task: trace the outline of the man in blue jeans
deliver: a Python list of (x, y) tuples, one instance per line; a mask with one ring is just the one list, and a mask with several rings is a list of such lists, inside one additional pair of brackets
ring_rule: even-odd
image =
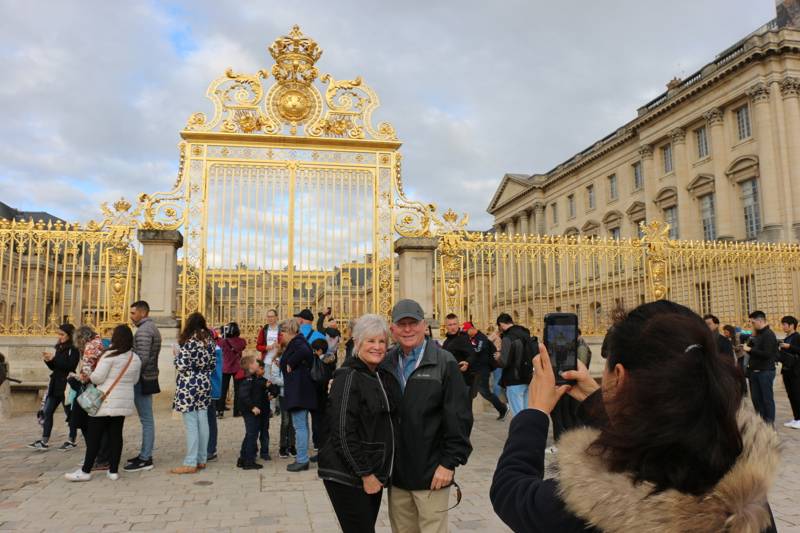
[(520, 376), (520, 357), (527, 356), (533, 358), (535, 354), (517, 353), (517, 350), (522, 350), (529, 345), (531, 337), (530, 332), (527, 328), (514, 324), (512, 317), (507, 313), (501, 313), (497, 319), (497, 326), (502, 338), (500, 355), (500, 359), (503, 369), (500, 385), (505, 387), (508, 406), (513, 417), (527, 407), (528, 401), (528, 389), (530, 381), (530, 376)]
[(768, 325), (765, 313), (761, 311), (753, 311), (749, 317), (754, 333), (743, 349), (750, 355), (748, 373), (752, 400), (755, 410), (767, 423), (774, 424), (775, 414), (775, 406), (773, 390), (773, 384), (775, 376), (775, 363), (778, 357), (779, 344), (775, 335)]
[(161, 337), (158, 328), (149, 316), (149, 305), (144, 301), (137, 301), (130, 306), (130, 318), (137, 328), (134, 338), (134, 345), (133, 350), (142, 361), (141, 378), (134, 387), (134, 401), (142, 428), (142, 445), (138, 455), (128, 460), (123, 470), (130, 472), (149, 470), (153, 468), (152, 456), (155, 438), (155, 432), (152, 402), (152, 395), (160, 392), (158, 381), (158, 358), (161, 348)]

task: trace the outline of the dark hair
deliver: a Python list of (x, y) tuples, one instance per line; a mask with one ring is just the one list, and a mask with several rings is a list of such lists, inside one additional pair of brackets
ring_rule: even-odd
[(149, 304), (146, 301), (140, 300), (131, 304), (130, 308), (135, 308), (139, 310), (149, 314), (150, 310)]
[(267, 314), (271, 312), (275, 314), (276, 318), (278, 315), (278, 311), (276, 309), (272, 308), (267, 310)]
[(626, 379), (605, 403), (608, 417), (590, 451), (601, 455), (612, 472), (629, 472), (635, 482), (651, 482), (657, 492), (673, 489), (693, 495), (705, 494), (729, 471), (742, 451), (742, 441), (737, 421), (737, 413), (743, 398), (738, 374), (733, 362), (719, 355), (712, 333), (700, 317), (688, 308), (670, 301), (662, 300), (641, 305), (628, 314), (622, 322), (615, 324), (608, 335), (609, 344), (607, 366), (609, 372), (619, 363), (626, 369)]
[(496, 322), (498, 326), (498, 328), (501, 323), (504, 324), (513, 324), (513, 318), (507, 313), (501, 313), (497, 318)]
[(103, 351), (103, 356), (112, 357), (132, 351), (134, 337), (131, 328), (125, 324), (120, 324), (113, 329), (109, 347)]
[(721, 323), (720, 322), (719, 318), (712, 314), (705, 314), (703, 317), (703, 321), (711, 319), (714, 324), (718, 325)]
[(732, 340), (735, 341), (736, 337), (736, 328), (730, 324), (726, 324), (721, 328), (725, 331), (729, 333)]
[(328, 346), (329, 348), (327, 341), (323, 339), (317, 339), (311, 343), (311, 347), (313, 351), (320, 350), (325, 354), (328, 350)]
[(204, 316), (198, 312), (194, 312), (187, 317), (185, 325), (178, 338), (178, 343), (182, 345), (188, 342), (191, 338), (195, 337), (199, 340), (203, 341), (211, 337), (208, 330)]
[(256, 358), (255, 360), (260, 368), (265, 368), (265, 364), (263, 360), (264, 359)]
[(790, 315), (782, 317), (781, 322), (787, 324), (796, 328), (798, 324), (798, 319), (793, 316)]
[(763, 311), (757, 310), (750, 313), (749, 316), (750, 319), (759, 320), (757, 319), (766, 320), (766, 315)]
[(227, 326), (227, 334), (224, 336), (230, 338), (235, 337), (239, 337), (241, 333), (238, 323), (234, 322), (230, 322)]
[(74, 346), (74, 333), (75, 329), (74, 325), (67, 323), (62, 323), (57, 329), (61, 331), (67, 335), (67, 341), (63, 342), (58, 342), (56, 345), (56, 349), (61, 348), (68, 348)]
[(445, 319), (448, 320), (458, 319), (458, 317), (457, 315), (453, 313), (450, 313), (446, 315)]

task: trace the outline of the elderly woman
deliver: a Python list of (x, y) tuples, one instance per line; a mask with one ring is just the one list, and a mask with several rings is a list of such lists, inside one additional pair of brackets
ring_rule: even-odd
[(294, 472), (308, 470), (309, 466), (308, 445), (309, 429), (308, 424), (308, 411), (317, 409), (317, 390), (310, 374), (314, 356), (308, 342), (304, 336), (299, 334), (300, 325), (297, 319), (292, 318), (282, 321), (279, 325), (278, 340), (282, 353), (280, 361), (280, 369), (284, 378), (284, 393), (286, 408), (291, 414), (292, 422), (295, 432), (295, 445), (297, 453), (295, 462), (287, 466), (287, 471)]
[(329, 437), (320, 454), (319, 475), (323, 480), (343, 532), (373, 532), (381, 503), (383, 487), (387, 485), (392, 473), (396, 438), (395, 433), (397, 410), (401, 396), (400, 386), (392, 368), (381, 365), (387, 352), (389, 329), (384, 319), (377, 314), (362, 315), (353, 328), (354, 356), (346, 359), (341, 368), (335, 373), (330, 393), (328, 409)]

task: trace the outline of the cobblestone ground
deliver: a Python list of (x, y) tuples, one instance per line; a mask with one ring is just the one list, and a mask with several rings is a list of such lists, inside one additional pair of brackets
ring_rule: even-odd
[[(69, 452), (28, 450), (25, 445), (37, 437), (38, 426), (32, 416), (20, 416), (2, 424), (0, 433), (0, 531), (151, 531), (210, 531), (338, 532), (336, 520), (324, 489), (314, 470), (291, 475), (284, 470), (288, 459), (278, 459), (276, 449), (272, 450), (273, 459), (260, 471), (242, 471), (234, 467), (243, 433), (242, 420), (225, 417), (220, 423), (220, 459), (203, 472), (195, 475), (177, 476), (167, 473), (170, 467), (180, 464), (183, 448), (182, 422), (163, 408), (157, 411), (156, 468), (149, 472), (129, 474), (122, 472), (119, 481), (113, 482), (99, 474), (89, 483), (74, 484), (63, 480), (62, 473), (75, 469), (83, 456), (84, 446)], [(451, 531), (503, 532), (508, 530), (493, 513), (488, 497), (491, 476), (507, 432), (508, 421), (497, 422), (493, 413), (478, 413), (472, 437), (474, 449), (468, 466), (458, 469), (457, 477), (465, 493), (461, 505), (450, 513)], [(783, 461), (780, 476), (769, 498), (781, 531), (800, 531), (800, 431), (787, 429), (781, 425), (789, 416), (788, 404), (781, 385), (776, 384), (779, 430), (783, 445)], [(138, 418), (131, 417), (126, 422), (124, 458), (135, 455), (139, 434)], [(54, 431), (53, 444), (60, 445), (65, 434), (63, 419), (58, 419)], [(390, 531), (385, 502), (378, 520), (378, 532)]]

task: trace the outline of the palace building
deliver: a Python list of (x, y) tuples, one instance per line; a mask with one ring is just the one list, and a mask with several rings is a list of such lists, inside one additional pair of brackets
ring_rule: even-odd
[(670, 224), (670, 237), (676, 239), (787, 242), (800, 242), (800, 0), (778, 0), (778, 16), (726, 50), (686, 79), (669, 81), (666, 92), (639, 108), (636, 118), (544, 174), (505, 174), (487, 209), (494, 218), (496, 232), (515, 234), (581, 235), (614, 238), (636, 238), (642, 222), (660, 220)]

